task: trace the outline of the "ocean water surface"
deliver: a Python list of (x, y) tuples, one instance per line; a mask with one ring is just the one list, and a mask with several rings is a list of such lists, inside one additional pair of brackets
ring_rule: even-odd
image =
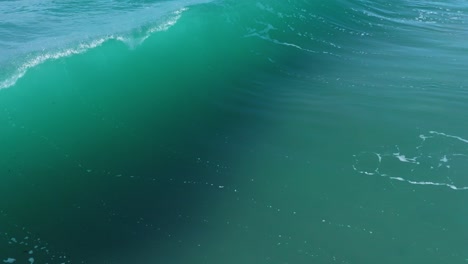
[(91, 264), (150, 263), (274, 263), (402, 263), (468, 263), (468, 257), (468, 55), (468, 5), (466, 1), (393, 0), (330, 0), (254, 0), (138, 0), (60, 1), (51, 0), (0, 1), (0, 262), (5, 263), (87, 263)]

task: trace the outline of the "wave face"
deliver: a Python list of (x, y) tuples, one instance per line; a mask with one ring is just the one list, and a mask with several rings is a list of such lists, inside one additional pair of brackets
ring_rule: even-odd
[(468, 5), (465, 1), (355, 0), (312, 1), (242, 0), (46, 1), (0, 1), (0, 259), (5, 263), (420, 263), (464, 263), (468, 257), (465, 201), (468, 194), (467, 164), (468, 152), (468, 85), (465, 78), (468, 67)]

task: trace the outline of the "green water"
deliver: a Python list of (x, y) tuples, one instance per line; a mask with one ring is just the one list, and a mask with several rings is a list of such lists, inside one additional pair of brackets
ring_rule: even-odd
[[(0, 23), (0, 77), (0, 161), (0, 260), (10, 263), (66, 263), (434, 263), (466, 263), (468, 256), (468, 175), (468, 87), (465, 78), (468, 61), (466, 24), (468, 8), (465, 2), (396, 1), (244, 1), (186, 2), (123, 1), (113, 4), (72, 3), (68, 6), (48, 1), (20, 12), (7, 1), (0, 4), (5, 23)], [(49, 22), (29, 23), (28, 15), (46, 16)], [(61, 21), (63, 12), (73, 19)]]

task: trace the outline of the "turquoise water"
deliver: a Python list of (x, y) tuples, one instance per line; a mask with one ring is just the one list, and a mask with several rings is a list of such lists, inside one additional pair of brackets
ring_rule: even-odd
[(468, 85), (466, 75), (468, 64), (468, 4), (463, 1), (371, 1), (359, 0), (303, 1), (299, 0), (221, 1), (51, 1), (0, 1), (0, 259), (5, 263), (386, 263), (468, 263), (468, 126)]

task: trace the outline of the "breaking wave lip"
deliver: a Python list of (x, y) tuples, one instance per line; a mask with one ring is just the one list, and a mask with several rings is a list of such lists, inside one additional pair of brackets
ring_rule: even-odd
[(8, 88), (16, 84), (16, 82), (26, 74), (29, 69), (37, 66), (49, 60), (55, 60), (60, 58), (69, 57), (69, 56), (83, 53), (90, 49), (100, 46), (105, 42), (111, 39), (119, 39), (119, 37), (110, 36), (93, 41), (89, 43), (81, 43), (77, 48), (67, 49), (59, 52), (42, 54), (22, 64), (16, 71), (12, 76), (0, 82), (0, 90), (3, 89)]
[[(76, 47), (50, 53), (41, 54), (25, 62), (9, 77), (0, 81), (0, 90), (14, 86), (18, 80), (22, 78), (26, 74), (28, 70), (50, 60), (56, 60), (62, 58), (69, 57), (73, 55), (81, 54), (100, 46), (104, 43), (110, 40), (115, 40), (120, 41), (130, 46), (135, 46), (135, 43), (129, 38), (113, 35), (110, 35), (97, 39), (87, 43), (81, 43)], [(170, 27), (174, 26), (181, 16), (183, 12), (189, 8), (184, 7), (172, 13), (173, 16), (164, 22), (146, 30), (144, 35), (137, 41), (137, 45), (141, 44), (154, 33), (168, 30)]]

